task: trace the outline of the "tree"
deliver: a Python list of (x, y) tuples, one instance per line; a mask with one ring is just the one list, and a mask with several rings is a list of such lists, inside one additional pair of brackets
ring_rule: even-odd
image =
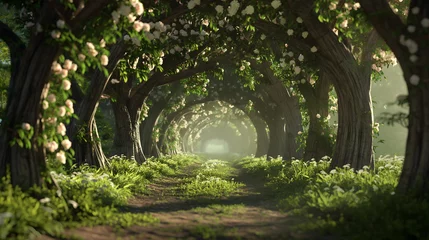
[(407, 140), (404, 164), (398, 187), (399, 192), (416, 191), (418, 195), (426, 195), (429, 189), (429, 162), (427, 154), (427, 138), (429, 134), (427, 124), (429, 120), (428, 109), (428, 96), (427, 79), (429, 75), (429, 57), (425, 54), (429, 49), (428, 39), (429, 35), (429, 2), (421, 0), (410, 0), (408, 15), (405, 24), (401, 19), (400, 15), (395, 14), (387, 1), (383, 0), (377, 0), (371, 1), (359, 0), (360, 3), (370, 21), (395, 55), (404, 73), (404, 78), (409, 92), (408, 101), (410, 108), (410, 112), (408, 118), (408, 127), (409, 131)]

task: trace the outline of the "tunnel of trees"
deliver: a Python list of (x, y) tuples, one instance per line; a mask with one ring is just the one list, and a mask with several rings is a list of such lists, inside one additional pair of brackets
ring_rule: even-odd
[(287, 163), (295, 159), (310, 160), (331, 156), (330, 169), (347, 165), (357, 171), (365, 167), (374, 168), (374, 138), (379, 129), (374, 119), (371, 95), (371, 83), (384, 77), (381, 68), (399, 63), (409, 94), (401, 100), (410, 106), (409, 114), (392, 116), (395, 121), (407, 121), (408, 133), (404, 164), (396, 191), (424, 196), (429, 190), (428, 102), (429, 66), (429, 2), (422, 0), (383, 0), (331, 1), (327, 0), (221, 1), (188, 0), (130, 1), (53, 1), (49, 0), (27, 1), (4, 0), (0, 4), (2, 15), (0, 22), (0, 177), (9, 176), (12, 184), (26, 190), (34, 186), (46, 185), (54, 169), (86, 164), (99, 168), (108, 168), (111, 155), (120, 155), (144, 165), (148, 158), (183, 153), (210, 153), (219, 152), (247, 156), (266, 157), (267, 161), (280, 157)]

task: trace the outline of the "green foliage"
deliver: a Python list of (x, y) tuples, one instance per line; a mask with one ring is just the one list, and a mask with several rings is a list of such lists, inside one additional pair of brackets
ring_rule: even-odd
[(309, 218), (308, 222), (298, 227), (301, 230), (318, 230), (328, 234), (342, 235), (348, 239), (428, 239), (425, 223), (429, 220), (429, 202), (405, 196), (395, 194), (395, 190), (402, 166), (402, 159), (397, 157), (382, 157), (376, 161), (376, 166), (373, 171), (367, 167), (359, 170), (351, 169), (348, 165), (328, 171), (330, 159), (306, 162), (298, 160), (287, 162), (277, 159), (267, 161), (262, 158), (255, 159), (249, 158), (244, 159), (239, 162), (245, 173), (264, 177), (266, 181), (266, 188), (279, 199), (279, 207), (285, 210), (291, 210), (295, 214), (302, 215)]
[(237, 192), (238, 190), (243, 184), (234, 181), (234, 179), (230, 177), (232, 172), (231, 167), (227, 165), (227, 162), (218, 160), (209, 160), (203, 164), (200, 169), (195, 171), (195, 176), (189, 178), (185, 178), (184, 181), (185, 183), (178, 187), (181, 192), (182, 192), (185, 197), (190, 198), (198, 197), (219, 198), (225, 197)]
[(97, 225), (109, 225), (115, 227), (125, 227), (133, 225), (139, 225), (156, 222), (158, 220), (147, 214), (122, 213), (116, 208), (127, 203), (128, 199), (134, 195), (145, 192), (147, 184), (156, 177), (175, 174), (182, 167), (194, 163), (199, 159), (195, 156), (178, 155), (174, 156), (167, 156), (157, 159), (149, 159), (146, 163), (139, 165), (134, 161), (118, 157), (112, 158), (110, 167), (105, 169), (97, 169), (86, 165), (76, 168), (69, 174), (51, 172), (52, 179), (58, 184), (60, 191), (50, 190), (45, 187), (41, 188), (34, 188), (28, 192), (23, 192), (18, 188), (13, 188), (8, 178), (0, 182), (0, 239), (28, 239), (28, 237), (42, 233), (50, 235), (58, 236), (64, 227), (92, 226)]

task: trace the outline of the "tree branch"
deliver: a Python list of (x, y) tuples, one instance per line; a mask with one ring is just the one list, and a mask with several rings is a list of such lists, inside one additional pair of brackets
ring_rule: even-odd
[(407, 58), (403, 53), (402, 49), (403, 47), (399, 41), (400, 36), (405, 27), (405, 25), (399, 17), (399, 16), (395, 14), (386, 0), (358, 0), (366, 14), (369, 20), (383, 39), (384, 39), (400, 62)]

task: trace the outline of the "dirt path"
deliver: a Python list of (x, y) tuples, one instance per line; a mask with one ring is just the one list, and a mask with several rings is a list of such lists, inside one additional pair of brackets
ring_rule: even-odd
[(275, 203), (270, 196), (263, 193), (263, 183), (257, 179), (246, 178), (240, 175), (235, 176), (236, 181), (246, 184), (238, 194), (220, 199), (206, 199), (184, 200), (174, 188), (181, 184), (181, 179), (191, 173), (193, 169), (191, 168), (181, 175), (159, 179), (149, 186), (150, 194), (146, 196), (140, 196), (130, 200), (129, 205), (120, 210), (127, 212), (142, 213), (148, 212), (160, 220), (160, 223), (150, 226), (136, 226), (118, 230), (111, 227), (104, 226), (77, 228), (66, 233), (86, 239), (102, 240), (109, 239), (319, 239), (314, 236), (301, 235), (291, 230), (291, 226), (295, 225), (302, 220), (276, 210)]

